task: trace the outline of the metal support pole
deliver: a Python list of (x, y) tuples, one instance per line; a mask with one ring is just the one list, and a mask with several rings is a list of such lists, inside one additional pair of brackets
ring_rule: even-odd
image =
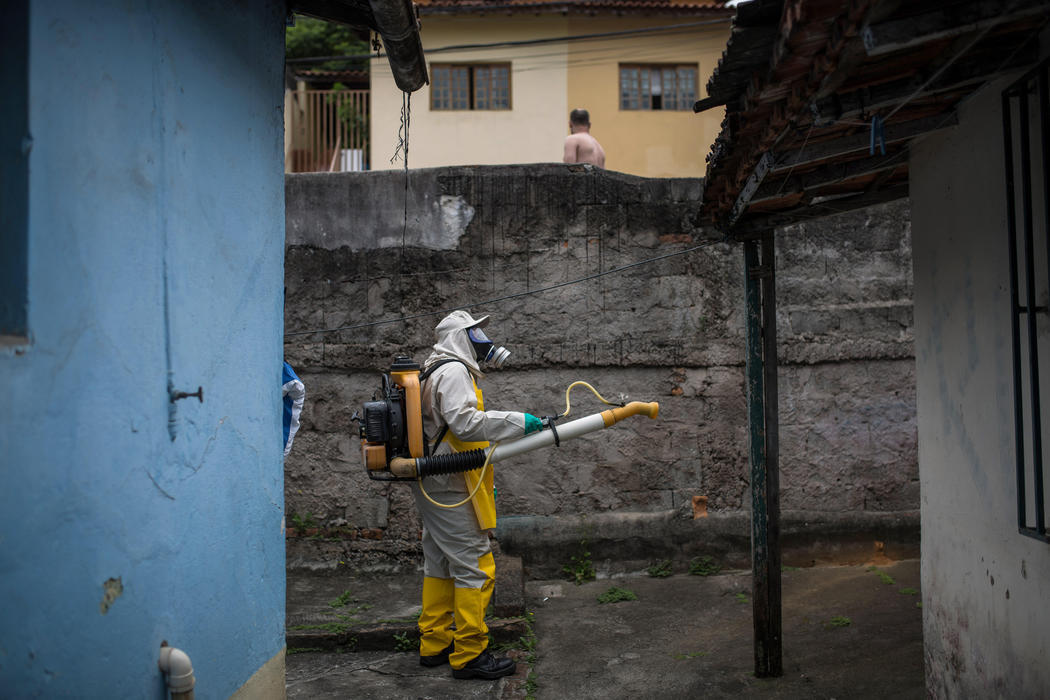
[(759, 241), (744, 242), (746, 301), (746, 370), (752, 503), (753, 626), (754, 630), (755, 676), (760, 677), (782, 676), (781, 565), (779, 537), (778, 418), (775, 287), (773, 238), (770, 230), (761, 241), (762, 259), (759, 263)]

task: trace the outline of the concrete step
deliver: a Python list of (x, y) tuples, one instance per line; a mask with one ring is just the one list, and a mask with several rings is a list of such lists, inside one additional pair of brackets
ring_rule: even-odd
[[(420, 609), (422, 573), (417, 571), (396, 573), (389, 575), (355, 575), (351, 572), (292, 570), (287, 573), (286, 643), (289, 651), (402, 651), (418, 642), (417, 620)], [(525, 617), (525, 587), (521, 559), (495, 552), (497, 580), (493, 591), (492, 612), (487, 620), (491, 636), (496, 644), (514, 643), (529, 632)]]

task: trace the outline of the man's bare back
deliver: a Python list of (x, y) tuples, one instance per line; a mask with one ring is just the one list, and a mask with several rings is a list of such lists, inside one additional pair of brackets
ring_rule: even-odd
[(568, 135), (565, 140), (563, 162), (568, 163), (589, 163), (604, 168), (605, 160), (605, 154), (603, 148), (595, 138), (585, 131), (581, 131)]
[(588, 110), (578, 108), (571, 111), (569, 123), (570, 134), (565, 140), (564, 146), (563, 163), (589, 163), (604, 168), (605, 162), (605, 153), (599, 142), (588, 132), (591, 127)]

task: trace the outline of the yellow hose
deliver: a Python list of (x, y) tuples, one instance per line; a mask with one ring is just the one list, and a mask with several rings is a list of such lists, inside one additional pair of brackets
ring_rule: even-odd
[(564, 412), (557, 417), (562, 419), (570, 413), (570, 402), (569, 395), (571, 390), (576, 386), (581, 385), (591, 390), (598, 399), (607, 405), (619, 406), (621, 405), (607, 400), (599, 394), (595, 388), (588, 383), (583, 381), (575, 381), (567, 387), (565, 394), (566, 400), (566, 408)]
[(469, 495), (461, 501), (455, 504), (450, 505), (439, 503), (430, 496), (426, 491), (423, 485), (421, 476), (417, 477), (417, 481), (421, 492), (428, 501), (434, 505), (443, 508), (450, 509), (459, 507), (472, 500), (484, 482), (485, 472), (485, 468), (491, 468), (490, 462), (493, 452), (499, 443), (495, 443), (489, 451), (485, 461), (481, 468), (481, 472), (477, 483)]
[[(471, 492), (466, 498), (455, 504), (442, 504), (433, 499), (426, 491), (422, 482), (422, 477), (416, 477), (422, 494), (429, 502), (438, 507), (450, 509), (462, 506), (473, 499), (484, 480), (485, 469), (490, 467), (490, 460), (498, 442), (492, 446), (488, 453), (477, 483)], [(602, 397), (594, 387), (585, 381), (574, 381), (567, 388), (565, 393), (566, 401), (566, 410), (557, 417), (562, 419), (570, 413), (570, 393), (573, 388), (581, 385), (591, 390), (598, 399), (606, 405), (617, 406), (623, 405), (609, 401)]]

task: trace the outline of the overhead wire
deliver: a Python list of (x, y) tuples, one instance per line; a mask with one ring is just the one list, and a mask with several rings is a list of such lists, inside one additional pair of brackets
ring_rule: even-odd
[[(882, 121), (887, 121), (925, 90), (943, 71), (973, 48), (989, 31), (998, 25), (998, 21), (986, 27), (972, 40), (929, 77), (918, 89), (896, 105)], [(998, 73), (1026, 46), (1042, 32), (1045, 23), (1032, 30), (1024, 41), (1019, 42), (1015, 47), (998, 65), (991, 73)], [(909, 154), (910, 148), (904, 148), (885, 159), (884, 164), (893, 165), (902, 160)], [(808, 205), (831, 210), (832, 214), (848, 212), (852, 209), (838, 209), (833, 206), (835, 199)], [(795, 214), (788, 213), (784, 215), (798, 218), (799, 222), (824, 218), (828, 214)], [(930, 131), (936, 131), (954, 117), (954, 111), (948, 111)], [(843, 124), (870, 127), (870, 122), (857, 122), (846, 120), (833, 120), (829, 124)], [(816, 125), (815, 121), (810, 124), (809, 130), (799, 151), (800, 156), (804, 153), (812, 130)], [(847, 155), (868, 149), (870, 145), (861, 145), (856, 148), (842, 151), (838, 155)], [(971, 99), (986, 89), (992, 83), (988, 80), (966, 98)], [(781, 191), (795, 167), (794, 164), (781, 181)], [(828, 186), (843, 182), (848, 178), (842, 177), (828, 184)]]
[[(476, 272), (482, 268), (478, 266), (467, 266), (463, 267), (451, 268), (439, 270), (426, 270), (407, 272), (397, 272), (369, 277), (357, 278), (348, 277), (336, 280), (324, 280), (329, 284), (345, 284), (350, 283), (357, 284), (390, 279), (396, 276), (409, 277), (421, 277), (444, 276), (466, 272)], [(501, 271), (514, 269), (528, 265), (526, 261), (507, 263), (490, 268), (495, 271)]]
[(726, 241), (723, 239), (708, 241), (686, 249), (650, 258), (575, 279), (539, 288), (466, 304), (405, 316), (330, 328), (286, 332), (285, 337), (339, 332), (396, 323), (450, 313), (455, 310), (464, 310), (498, 303), (509, 300), (535, 295), (556, 289), (581, 283), (674, 257), (697, 251)]
[[(469, 50), (492, 49), (548, 44), (573, 41), (583, 41), (658, 33), (662, 32), (669, 33), (679, 30), (730, 23), (731, 18), (725, 17), (717, 19), (625, 30), (512, 41), (452, 45), (425, 49), (427, 55)], [(291, 64), (323, 62), (346, 60), (358, 60), (386, 55), (378, 53), (353, 54), (286, 59), (286, 63)]]
[[(937, 78), (960, 58), (968, 52), (994, 28), (998, 26), (1005, 18), (1000, 16), (981, 31), (964, 47), (942, 65), (910, 95), (893, 109), (882, 121), (886, 121), (893, 117), (898, 111), (923, 92)], [(1004, 15), (1016, 8), (1019, 3), (1016, 1), (1002, 11)], [(1011, 53), (1011, 58), (1016, 52), (1015, 48), (1015, 52)]]
[[(566, 282), (471, 304), (407, 316), (335, 328), (287, 332), (286, 337), (345, 331), (385, 324), (394, 323), (441, 314), (457, 309), (466, 309), (536, 294), (570, 285), (577, 284), (660, 260), (690, 252), (720, 241), (713, 241), (689, 249), (652, 258)], [(428, 50), (428, 54), (445, 52), (544, 44), (573, 41), (587, 41), (643, 34), (659, 33), (670, 34), (691, 30), (701, 26), (728, 23), (728, 18), (647, 28), (519, 41), (447, 46)], [(401, 155), (404, 159), (405, 178), (404, 211), (400, 266), (403, 270), (407, 236), (408, 180), (407, 176), (408, 134), (410, 111), (407, 97), (403, 96), (398, 142), (391, 164)], [(309, 59), (290, 59), (287, 63), (302, 63), (344, 59), (371, 58), (372, 53), (365, 55), (352, 55), (337, 57), (317, 57)], [(611, 49), (606, 47), (586, 49), (581, 53), (608, 53)], [(401, 277), (411, 274), (436, 274), (440, 273), (403, 273), (399, 270), (396, 275), (400, 283)], [(576, 62), (600, 62), (602, 58), (588, 57)], [(651, 58), (660, 54), (648, 53), (634, 58)], [(564, 55), (564, 53), (536, 54), (540, 57)], [(525, 70), (543, 70), (542, 65)], [(517, 61), (526, 57), (515, 55)], [(459, 268), (462, 272), (473, 268)], [(520, 266), (521, 263), (503, 268)]]

